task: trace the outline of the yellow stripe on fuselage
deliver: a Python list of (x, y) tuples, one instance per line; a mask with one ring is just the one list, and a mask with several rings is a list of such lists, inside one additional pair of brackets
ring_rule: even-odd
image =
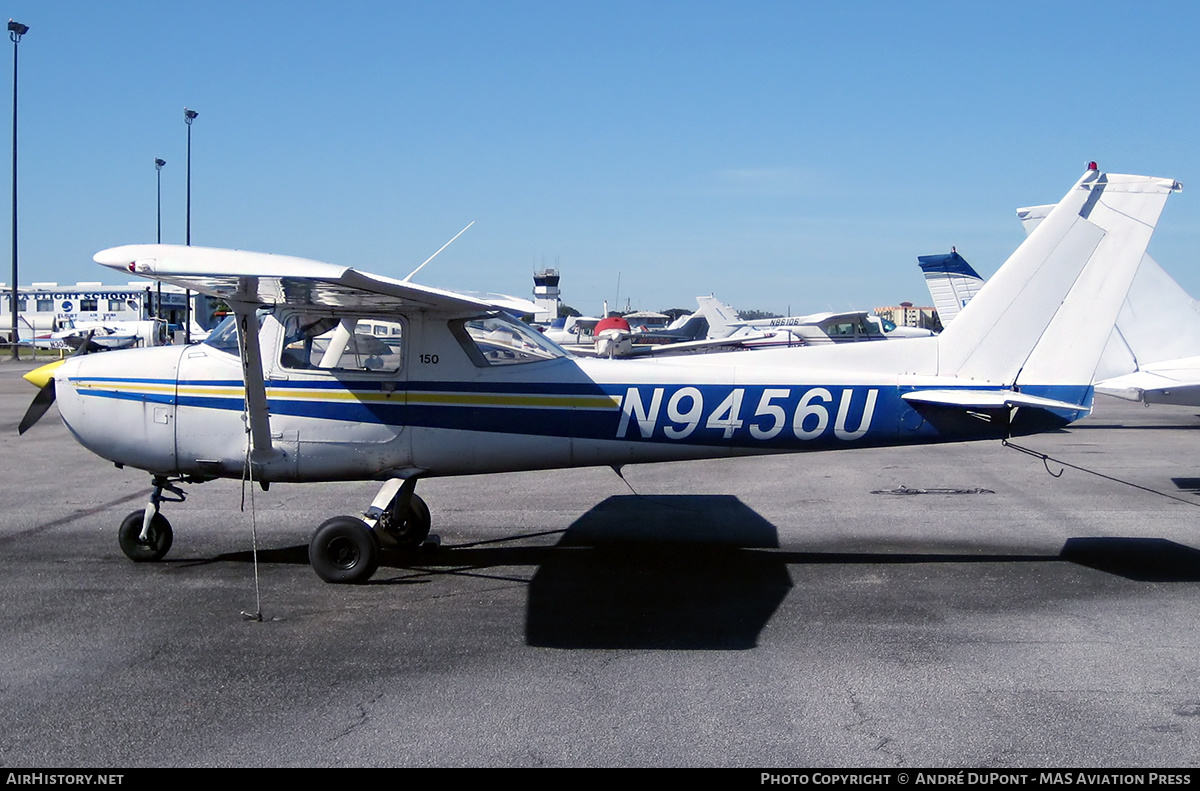
[(454, 405), (477, 406), (516, 407), (583, 408), (602, 409), (612, 408), (619, 405), (621, 397), (604, 395), (558, 396), (451, 393), (409, 393), (408, 403), (419, 405)]
[[(395, 391), (365, 392), (361, 391), (294, 388), (273, 388), (267, 387), (268, 399), (291, 401), (396, 403), (430, 406), (468, 406), (491, 407), (609, 409), (619, 406), (621, 397), (617, 395), (547, 395), (437, 392), (410, 392), (399, 389)], [(205, 397), (244, 398), (244, 389), (240, 387), (216, 386), (183, 386), (178, 389), (181, 397)]]
[(126, 393), (165, 394), (173, 394), (176, 386), (169, 384), (128, 383), (109, 381), (93, 381), (72, 379), (72, 383), (78, 391), (97, 390)]

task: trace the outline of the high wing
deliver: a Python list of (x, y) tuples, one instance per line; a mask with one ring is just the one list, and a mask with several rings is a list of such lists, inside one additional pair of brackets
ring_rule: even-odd
[(102, 250), (93, 257), (96, 262), (110, 268), (175, 285), (228, 301), (266, 305), (282, 304), (335, 310), (378, 311), (411, 309), (458, 313), (500, 308), (520, 312), (534, 312), (537, 306), (530, 301), (507, 296), (465, 294), (367, 273), (348, 267), (290, 256), (245, 251), (174, 245), (128, 245)]

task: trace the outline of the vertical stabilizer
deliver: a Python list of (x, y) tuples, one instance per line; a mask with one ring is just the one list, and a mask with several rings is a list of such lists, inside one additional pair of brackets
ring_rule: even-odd
[(708, 321), (708, 337), (714, 339), (722, 339), (728, 337), (741, 326), (738, 322), (740, 321), (737, 311), (711, 295), (706, 297), (696, 297), (700, 314)]
[(984, 285), (984, 281), (962, 256), (953, 250), (948, 254), (918, 256), (919, 265), (923, 271), (927, 286), (943, 327), (948, 326), (957, 316), (965, 305), (970, 302)]
[(1036, 227), (1000, 270), (939, 337), (939, 373), (994, 384), (1043, 384), (1089, 384), (1162, 210), (1167, 195), (1181, 187), (1170, 179), (1104, 173), (1090, 169)]

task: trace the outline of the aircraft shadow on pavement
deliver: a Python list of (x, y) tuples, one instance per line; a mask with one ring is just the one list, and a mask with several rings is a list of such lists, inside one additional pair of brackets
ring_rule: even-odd
[[(891, 564), (924, 563), (1001, 563), (1066, 562), (1142, 582), (1200, 582), (1200, 551), (1167, 538), (1069, 538), (1058, 555), (968, 555), (964, 553), (800, 552), (772, 552), (769, 557), (778, 558), (783, 565), (854, 564), (866, 563)], [(308, 565), (308, 546), (302, 545), (257, 551), (259, 562), (286, 565)], [(546, 549), (498, 550), (510, 554), (509, 561), (523, 555), (525, 564), (545, 564), (552, 551)], [(253, 558), (250, 552), (228, 552), (204, 562), (230, 561), (250, 563)], [(688, 555), (689, 551), (672, 551), (666, 563), (671, 564)], [(493, 557), (493, 564), (507, 563), (504, 558)], [(625, 548), (631, 551), (642, 548), (629, 543)], [(703, 553), (703, 547), (691, 547), (698, 553)], [(616, 553), (610, 552), (612, 561), (617, 561)], [(751, 553), (760, 559), (764, 553)], [(628, 557), (623, 555), (619, 562), (625, 562)], [(610, 549), (616, 549), (616, 544), (610, 542)]]
[[(564, 648), (709, 650), (743, 650), (755, 648), (760, 633), (793, 587), (788, 565), (877, 565), (1064, 562), (1141, 582), (1200, 582), (1200, 550), (1162, 538), (1124, 537), (1078, 537), (1068, 539), (1057, 555), (983, 554), (964, 552), (780, 552), (777, 528), (734, 496), (627, 496), (610, 497), (576, 520), (553, 546), (504, 546), (494, 543), (444, 547), (419, 553), (386, 554), (381, 567), (470, 576), (496, 576), (478, 572), (506, 567), (535, 568), (527, 596), (526, 641), (530, 646)], [(290, 565), (307, 565), (306, 546), (259, 550), (260, 562)], [(221, 555), (208, 561), (251, 561), (249, 551)], [(375, 584), (414, 583), (412, 579), (385, 581), (377, 577)]]
[(776, 528), (734, 496), (612, 496), (583, 515), (569, 527), (553, 550), (547, 553), (531, 581), (527, 605), (526, 638), (529, 645), (564, 648), (636, 648), (736, 650), (754, 648), (761, 631), (792, 587), (785, 560), (775, 553), (754, 550), (779, 548)]
[(1200, 582), (1200, 550), (1163, 538), (1119, 537), (1079, 537), (1066, 540), (1059, 558), (1069, 562), (1136, 581), (1153, 582)]
[(1200, 495), (1200, 478), (1192, 477), (1181, 477), (1177, 478), (1172, 478), (1172, 481), (1178, 490)]
[[(785, 558), (773, 550), (779, 546), (776, 528), (734, 496), (612, 496), (573, 522), (553, 546), (504, 545), (503, 541), (401, 553), (385, 552), (373, 584), (414, 584), (431, 581), (429, 576), (382, 580), (388, 568), (455, 575), (497, 577), (486, 570), (508, 567), (535, 568), (527, 597), (526, 637), (528, 645), (563, 648), (635, 648), (734, 650), (754, 648), (759, 634), (792, 587)], [(259, 550), (260, 563), (308, 564), (306, 546)], [(251, 562), (251, 552), (224, 553), (212, 560)]]

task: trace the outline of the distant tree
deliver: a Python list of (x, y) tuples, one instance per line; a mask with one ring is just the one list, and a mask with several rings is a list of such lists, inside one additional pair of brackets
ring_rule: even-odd
[(558, 309), (558, 317), (563, 318), (575, 316), (576, 317), (581, 315), (579, 311), (568, 305), (560, 302)]
[(747, 321), (752, 320), (783, 318), (780, 314), (767, 311), (753, 310), (738, 310), (739, 318)]
[(685, 315), (690, 315), (696, 311), (692, 310), (681, 308), (672, 308), (659, 311), (670, 318), (672, 322)]

